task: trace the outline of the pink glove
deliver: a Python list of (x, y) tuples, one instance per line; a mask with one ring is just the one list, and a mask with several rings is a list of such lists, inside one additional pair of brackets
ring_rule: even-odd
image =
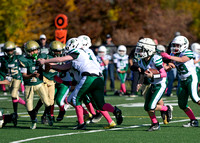
[(162, 57), (167, 59), (171, 59), (171, 56), (168, 54), (164, 52), (162, 53), (161, 54)]

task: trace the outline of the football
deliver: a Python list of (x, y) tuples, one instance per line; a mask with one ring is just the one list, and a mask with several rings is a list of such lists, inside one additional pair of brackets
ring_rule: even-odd
[(144, 72), (147, 73), (150, 71), (154, 74), (159, 74), (159, 71), (157, 69), (153, 69), (152, 68), (148, 69)]

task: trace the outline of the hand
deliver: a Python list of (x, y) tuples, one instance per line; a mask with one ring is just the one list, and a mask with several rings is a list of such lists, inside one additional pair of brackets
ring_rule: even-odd
[(40, 75), (39, 72), (38, 74), (36, 70), (32, 75), (32, 77), (37, 77), (38, 79)]
[(149, 70), (145, 71), (145, 76), (148, 78), (152, 78), (153, 77), (153, 73)]
[(171, 68), (175, 68), (175, 65), (172, 63), (168, 63), (168, 66)]
[(142, 85), (143, 84), (137, 84), (137, 88), (136, 91), (138, 92)]
[(36, 60), (38, 61), (40, 65), (46, 64), (45, 63), (45, 59), (40, 59)]
[(168, 54), (164, 52), (162, 52), (161, 55), (162, 57), (167, 59), (171, 59), (171, 56)]

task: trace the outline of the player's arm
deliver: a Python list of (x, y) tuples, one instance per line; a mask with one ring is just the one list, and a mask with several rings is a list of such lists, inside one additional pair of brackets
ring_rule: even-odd
[(200, 61), (200, 59), (196, 60), (194, 60), (194, 64), (199, 63)]
[(72, 63), (70, 62), (68, 63), (67, 63), (60, 65), (56, 64), (58, 65), (52, 65), (51, 63), (49, 68), (52, 69), (56, 70), (60, 70), (63, 71), (61, 70), (65, 71), (69, 70), (71, 67)]
[(166, 53), (161, 53), (161, 55), (163, 58), (170, 59), (177, 62), (183, 63), (188, 61), (191, 59), (187, 56), (184, 56), (180, 57), (172, 56)]
[(36, 72), (35, 72), (31, 74), (27, 74), (27, 69), (25, 68), (21, 68), (21, 72), (24, 79), (31, 79), (33, 77), (37, 77), (38, 78), (40, 74)]
[(48, 59), (44, 60), (46, 59), (39, 59), (37, 60), (41, 63), (40, 64), (44, 65), (42, 64), (49, 63), (59, 63), (72, 60), (74, 59), (73, 56), (74, 55), (66, 55), (68, 56), (59, 57)]
[(0, 85), (1, 84), (9, 85), (12, 79), (12, 77), (10, 76), (6, 76), (4, 80), (2, 81), (0, 81)]

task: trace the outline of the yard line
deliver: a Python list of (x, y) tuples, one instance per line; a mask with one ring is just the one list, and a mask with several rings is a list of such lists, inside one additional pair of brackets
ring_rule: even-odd
[[(46, 138), (58, 137), (63, 136), (75, 135), (80, 134), (94, 133), (101, 132), (109, 130), (120, 130), (134, 128), (142, 127), (146, 126), (150, 126), (150, 124), (142, 124), (144, 125), (139, 125), (131, 126), (127, 127), (115, 128), (104, 130), (94, 130), (82, 132), (69, 133), (61, 134), (54, 135), (44, 136), (32, 138), (30, 138), (22, 140), (14, 141), (10, 143), (20, 143), (30, 141), (41, 139)], [(172, 121), (169, 123), (173, 123), (182, 122), (189, 121), (189, 119), (185, 119), (183, 120)], [(159, 123), (162, 124), (164, 123)]]

